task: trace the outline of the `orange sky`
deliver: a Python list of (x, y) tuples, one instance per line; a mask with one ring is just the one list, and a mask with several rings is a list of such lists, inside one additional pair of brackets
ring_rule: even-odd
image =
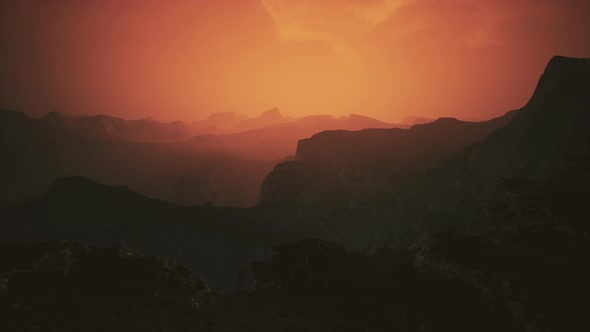
[(555, 54), (590, 58), (590, 1), (584, 0), (271, 0), (21, 0), (0, 2), (0, 108), (19, 110), (38, 116), (52, 110), (85, 114), (103, 113), (128, 118), (153, 117), (164, 120), (190, 120), (202, 118), (211, 112), (230, 111), (254, 116), (276, 105), (287, 115), (325, 114), (342, 115), (355, 113), (395, 122), (410, 114), (430, 117), (451, 116), (467, 119), (488, 118), (522, 106), (529, 97), (546, 62)]

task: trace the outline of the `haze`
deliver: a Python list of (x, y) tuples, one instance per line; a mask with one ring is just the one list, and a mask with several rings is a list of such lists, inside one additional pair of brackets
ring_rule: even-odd
[(590, 52), (590, 4), (583, 0), (560, 1), (541, 0), (492, 1), (344, 0), (313, 1), (265, 0), (136, 1), (104, 0), (22, 0), (1, 2), (0, 7), (0, 108), (24, 111), (36, 117), (55, 110), (73, 114), (108, 114), (126, 118), (152, 117), (162, 120), (195, 120), (213, 112), (230, 111), (252, 116), (276, 105), (287, 115), (330, 114), (337, 116), (355, 113), (394, 122), (411, 115), (430, 117), (452, 116), (464, 119), (486, 119), (524, 105), (547, 61), (555, 54), (585, 58)]

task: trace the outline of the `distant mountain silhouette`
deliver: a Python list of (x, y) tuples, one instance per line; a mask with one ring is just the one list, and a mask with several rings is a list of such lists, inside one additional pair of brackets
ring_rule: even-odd
[(190, 125), (192, 135), (221, 134), (236, 133), (275, 125), (295, 121), (295, 118), (283, 117), (278, 108), (273, 108), (264, 112), (258, 117), (237, 116), (235, 113), (231, 112), (213, 113), (208, 118), (203, 120), (193, 121)]
[(232, 112), (212, 113), (204, 120), (194, 121), (189, 124), (182, 121), (178, 121), (167, 123), (158, 122), (150, 118), (134, 120), (127, 120), (107, 115), (69, 115), (55, 111), (47, 114), (40, 120), (75, 133), (85, 136), (103, 139), (143, 142), (174, 142), (184, 140), (192, 136), (204, 134), (234, 133), (261, 128), (294, 121), (295, 119), (282, 116), (278, 108), (273, 108), (262, 113), (259, 117), (251, 118), (244, 116), (238, 116)]
[(123, 140), (143, 142), (172, 142), (185, 139), (190, 135), (191, 131), (183, 122), (179, 121), (168, 123), (161, 123), (150, 119), (134, 120), (126, 120), (106, 115), (86, 116), (72, 116), (57, 112), (51, 112), (44, 116), (41, 120), (81, 135), (104, 139)]
[(293, 121), (293, 119), (284, 117), (282, 115), (278, 108), (273, 108), (264, 112), (259, 116), (254, 118), (243, 116), (238, 116), (232, 112), (214, 113), (204, 120), (193, 121), (190, 126), (192, 130), (191, 136), (209, 134), (222, 134), (233, 133), (260, 128)]
[(190, 140), (201, 148), (205, 148), (266, 160), (278, 160), (292, 154), (296, 151), (297, 143), (300, 139), (305, 138), (322, 131), (338, 129), (347, 130), (357, 130), (367, 128), (391, 128), (398, 125), (384, 122), (360, 115), (351, 114), (345, 117), (338, 118), (328, 115), (307, 116), (300, 119), (294, 120), (288, 122), (230, 134), (218, 135), (199, 135)]
[(278, 108), (273, 108), (262, 113), (259, 117), (246, 119), (242, 121), (233, 128), (232, 129), (233, 132), (239, 132), (262, 128), (275, 125), (291, 122), (295, 120), (295, 119), (283, 117)]
[[(274, 108), (263, 113), (259, 118), (247, 119), (228, 113), (213, 114), (205, 121), (207, 126), (189, 125), (182, 122), (162, 123), (150, 119), (138, 120), (126, 120), (105, 115), (89, 116), (74, 116), (53, 112), (38, 120), (9, 111), (0, 111), (4, 144), (0, 146), (0, 153), (8, 157), (5, 163), (0, 166), (0, 180), (5, 184), (0, 189), (0, 200), (12, 201), (42, 193), (55, 178), (70, 176), (85, 176), (109, 185), (126, 185), (145, 195), (187, 205), (212, 203), (216, 205), (245, 207), (254, 205), (258, 202), (261, 183), (275, 163), (294, 153), (298, 140), (323, 130), (336, 128), (357, 129), (368, 126), (379, 127), (392, 125), (368, 118), (353, 115), (339, 119), (331, 117), (309, 117), (297, 120), (281, 116), (279, 109)], [(233, 134), (191, 136), (200, 131), (238, 131)]]
[(0, 155), (5, 156), (0, 166), (0, 200), (12, 201), (43, 193), (56, 178), (71, 176), (86, 176), (102, 183), (113, 185), (126, 185), (145, 195), (187, 205), (213, 203), (217, 205), (242, 206), (253, 206), (258, 200), (260, 183), (272, 168), (274, 161), (262, 161), (219, 153), (210, 149), (201, 149), (184, 141), (169, 143), (152, 143), (99, 138), (92, 134), (75, 132), (52, 123), (46, 119), (34, 120), (21, 113), (8, 111), (0, 111), (2, 143), (0, 147)]
[(408, 116), (403, 119), (402, 123), (410, 125), (423, 124), (428, 123), (433, 121), (433, 119), (420, 116)]

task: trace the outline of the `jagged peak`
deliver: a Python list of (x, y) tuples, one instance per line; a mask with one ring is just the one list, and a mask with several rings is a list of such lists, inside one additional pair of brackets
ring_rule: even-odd
[(260, 118), (282, 118), (282, 115), (280, 111), (277, 107), (274, 107), (262, 113), (259, 117)]
[(558, 73), (562, 72), (566, 72), (582, 70), (590, 70), (590, 58), (575, 58), (556, 55), (548, 63), (544, 71), (544, 75), (549, 75)]

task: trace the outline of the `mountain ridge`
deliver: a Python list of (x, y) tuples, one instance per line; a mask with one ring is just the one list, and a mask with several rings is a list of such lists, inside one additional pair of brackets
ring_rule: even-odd
[[(370, 250), (379, 244), (407, 245), (425, 233), (436, 231), (453, 230), (478, 234), (494, 227), (496, 220), (488, 205), (505, 180), (526, 180), (540, 183), (539, 190), (550, 190), (552, 181), (582, 188), (577, 193), (586, 194), (590, 176), (590, 59), (565, 59), (557, 56), (549, 64), (529, 102), (520, 110), (509, 112), (504, 120), (499, 117), (494, 125), (461, 142), (461, 127), (472, 128), (479, 123), (446, 118), (405, 130), (398, 129), (322, 132), (300, 142), (295, 160), (278, 165), (264, 181), (261, 193), (261, 205), (283, 212), (279, 227), (305, 228), (312, 235), (348, 245), (357, 250)], [(415, 145), (403, 135), (422, 132), (431, 135), (426, 139), (415, 138)], [(398, 136), (397, 143), (383, 144), (386, 135)], [(407, 146), (406, 150), (400, 149), (399, 144)], [(579, 211), (573, 204), (570, 209)]]

